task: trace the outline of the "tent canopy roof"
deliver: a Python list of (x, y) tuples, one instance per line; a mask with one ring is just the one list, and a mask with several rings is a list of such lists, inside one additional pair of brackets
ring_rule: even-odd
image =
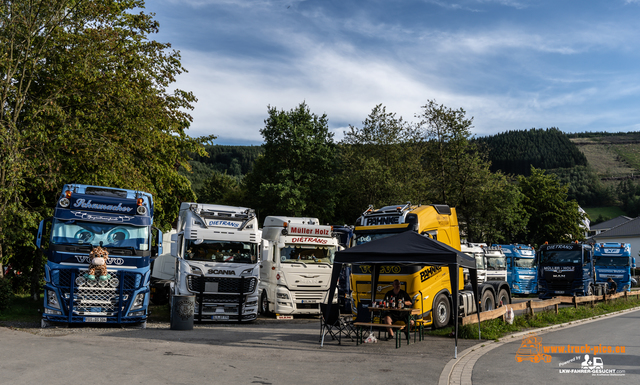
[(455, 264), (472, 269), (476, 268), (475, 259), (443, 243), (417, 233), (413, 231), (406, 231), (399, 234), (379, 239), (351, 248), (336, 252), (334, 264), (411, 264), (434, 265), (446, 265)]

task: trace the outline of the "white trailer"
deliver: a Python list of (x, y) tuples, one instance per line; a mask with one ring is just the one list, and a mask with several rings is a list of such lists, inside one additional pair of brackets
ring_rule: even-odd
[(172, 236), (172, 256), (177, 258), (171, 290), (172, 295), (195, 295), (194, 320), (199, 321), (252, 321), (257, 318), (258, 304), (259, 257), (261, 234), (254, 210), (248, 208), (186, 202), (181, 204), (176, 234)]
[(274, 216), (267, 216), (262, 229), (262, 252), (259, 289), (261, 314), (273, 313), (280, 315), (309, 314), (320, 314), (320, 304), (327, 301), (334, 256), (339, 244), (338, 238), (332, 231), (332, 227), (320, 225), (318, 218), (309, 218)]

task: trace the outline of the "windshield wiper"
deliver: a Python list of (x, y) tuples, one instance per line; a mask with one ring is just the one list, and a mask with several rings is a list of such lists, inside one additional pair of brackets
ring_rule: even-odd
[(134, 256), (137, 250), (134, 247), (130, 246), (112, 246), (108, 245), (103, 247), (116, 250), (127, 250), (132, 252)]

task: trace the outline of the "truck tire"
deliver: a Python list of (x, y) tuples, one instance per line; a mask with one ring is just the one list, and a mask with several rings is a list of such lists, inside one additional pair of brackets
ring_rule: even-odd
[(266, 316), (270, 315), (269, 308), (268, 298), (266, 292), (267, 291), (263, 291), (261, 296), (260, 303), (260, 311), (261, 315)]
[(498, 306), (502, 301), (502, 305), (505, 306), (511, 303), (510, 300), (507, 290), (503, 289), (502, 288), (499, 292), (498, 298), (497, 298), (496, 302)]
[(446, 327), (449, 323), (451, 316), (451, 310), (449, 300), (445, 294), (441, 293), (435, 298), (433, 305), (433, 320), (435, 328), (441, 328)]
[(489, 290), (485, 290), (482, 296), (481, 305), (482, 303), (482, 311), (487, 311), (494, 310), (495, 308), (495, 299), (492, 292)]
[(593, 285), (591, 284), (589, 284), (587, 291), (585, 293), (586, 296), (592, 296), (593, 294)]

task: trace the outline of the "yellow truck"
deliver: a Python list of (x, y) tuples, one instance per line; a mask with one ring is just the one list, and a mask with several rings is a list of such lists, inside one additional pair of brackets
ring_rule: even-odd
[[(371, 206), (357, 219), (354, 234), (355, 246), (406, 231), (414, 231), (444, 243), (458, 250), (461, 249), (458, 221), (455, 209), (446, 205), (413, 205), (409, 204), (386, 206), (376, 210)], [(382, 266), (375, 293), (375, 300), (382, 300), (386, 292), (392, 289), (392, 284), (395, 279), (399, 280), (402, 288), (414, 299), (414, 308), (422, 309), (420, 318), (425, 325), (431, 325), (438, 328), (448, 325), (452, 320), (451, 286), (448, 266), (406, 266), (390, 264)], [(358, 305), (366, 309), (371, 303), (371, 265), (353, 265), (351, 277), (352, 299), (353, 312), (357, 313)], [(507, 282), (491, 282), (479, 286), (483, 310), (493, 310), (497, 302), (500, 297), (504, 304), (510, 303), (510, 292)], [(459, 291), (460, 316), (476, 312), (474, 297), (470, 288), (465, 291), (465, 284), (461, 279)], [(463, 278), (462, 267), (459, 276)]]

